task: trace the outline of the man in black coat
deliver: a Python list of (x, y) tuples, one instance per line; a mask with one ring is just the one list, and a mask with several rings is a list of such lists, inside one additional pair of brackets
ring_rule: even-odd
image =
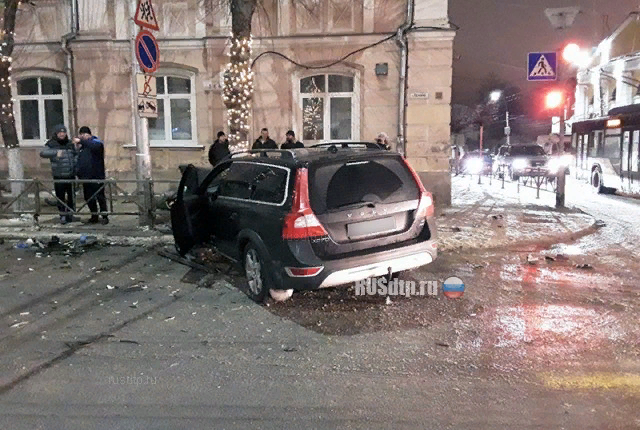
[(291, 149), (304, 148), (304, 146), (302, 142), (296, 140), (294, 131), (293, 130), (289, 130), (286, 134), (286, 142), (281, 145), (281, 149)]
[(254, 143), (252, 147), (253, 150), (270, 149), (278, 149), (276, 142), (269, 137), (269, 133), (267, 128), (263, 128), (261, 131), (261, 135)]
[(209, 150), (208, 155), (209, 161), (212, 166), (214, 166), (224, 158), (230, 154), (228, 138), (222, 130), (217, 133), (217, 138), (211, 146)]
[[(56, 125), (52, 138), (46, 142), (45, 147), (40, 153), (40, 157), (49, 159), (51, 163), (52, 173), (54, 181), (75, 179), (77, 164), (77, 153), (76, 148), (70, 140), (67, 134), (67, 128), (63, 125)], [(57, 199), (57, 204), (60, 214), (60, 221), (62, 225), (73, 221), (72, 213), (75, 212), (75, 196), (73, 183), (58, 183), (54, 182), (54, 188)]]
[[(104, 144), (100, 139), (93, 135), (89, 127), (84, 126), (79, 129), (79, 136), (73, 139), (78, 151), (78, 178), (88, 180), (105, 180)], [(104, 183), (94, 182), (90, 183), (83, 183), (83, 190), (84, 198), (92, 214), (87, 223), (94, 224), (100, 222), (98, 214), (98, 203), (102, 214), (102, 224), (105, 225), (109, 223), (107, 212), (108, 211), (104, 188)]]

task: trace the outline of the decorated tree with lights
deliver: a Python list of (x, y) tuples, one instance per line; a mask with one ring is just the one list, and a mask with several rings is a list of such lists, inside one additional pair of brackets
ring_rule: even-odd
[(253, 82), (253, 73), (251, 69), (251, 26), (252, 18), (259, 0), (228, 0), (232, 19), (232, 27), (231, 44), (229, 56), (229, 61), (224, 74), (224, 81), (223, 98), (228, 111), (229, 138), (234, 150), (247, 149), (249, 145), (248, 136), (252, 97), (254, 89)]
[[(16, 16), (18, 8), (21, 2), (17, 0), (5, 0), (0, 4), (2, 7), (2, 26), (0, 32), (1, 36), (0, 57), (0, 128), (5, 146), (8, 150), (9, 172), (10, 179), (24, 179), (24, 172), (19, 150), (19, 142), (13, 113), (14, 109), (12, 95), (11, 83), (12, 57), (14, 46)], [(12, 186), (12, 192), (15, 197), (20, 193), (23, 187), (22, 184), (14, 183)]]

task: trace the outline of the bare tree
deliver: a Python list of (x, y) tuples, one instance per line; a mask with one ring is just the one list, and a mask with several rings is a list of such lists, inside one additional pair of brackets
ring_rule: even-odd
[[(1, 34), (0, 59), (0, 128), (6, 149), (7, 147), (9, 167), (9, 177), (12, 179), (24, 179), (24, 173), (21, 156), (19, 150), (19, 143), (13, 111), (13, 105), (11, 83), (11, 66), (15, 40), (15, 33), (16, 15), (20, 0), (4, 0), (1, 5), (3, 8), (3, 17)], [(23, 190), (23, 184), (19, 183), (13, 183), (11, 188), (14, 196), (16, 196)]]

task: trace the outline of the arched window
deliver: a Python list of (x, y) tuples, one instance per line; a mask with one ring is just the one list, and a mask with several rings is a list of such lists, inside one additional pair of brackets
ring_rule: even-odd
[(53, 134), (54, 127), (59, 124), (67, 124), (66, 95), (66, 87), (63, 80), (54, 75), (46, 76), (25, 76), (21, 78), (19, 74), (14, 88), (15, 100), (14, 112), (16, 119), (16, 126), (20, 143), (27, 145), (42, 145), (43, 141), (48, 140)]
[(333, 74), (325, 74), (305, 77), (300, 80), (300, 104), (302, 111), (302, 141), (346, 141), (358, 139), (357, 120), (358, 116), (356, 98), (355, 80), (353, 76)]
[(151, 146), (188, 146), (197, 144), (196, 130), (195, 78), (194, 74), (170, 73), (163, 74), (156, 75), (157, 107), (158, 118), (149, 118), (149, 136)]

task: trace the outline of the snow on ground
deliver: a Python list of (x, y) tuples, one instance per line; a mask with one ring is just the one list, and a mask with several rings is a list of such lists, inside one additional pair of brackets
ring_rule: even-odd
[(566, 241), (576, 234), (591, 227), (594, 222), (594, 218), (577, 209), (570, 208), (560, 211), (555, 210), (555, 193), (541, 190), (539, 200), (536, 194), (536, 190), (521, 186), (519, 193), (516, 183), (506, 183), (503, 191), (501, 181), (483, 178), (483, 184), (478, 184), (477, 177), (459, 176), (453, 177), (452, 188), (453, 207), (440, 209), (438, 218), (439, 248), (444, 251), (465, 248), (494, 248), (519, 244), (544, 243), (551, 241)]

